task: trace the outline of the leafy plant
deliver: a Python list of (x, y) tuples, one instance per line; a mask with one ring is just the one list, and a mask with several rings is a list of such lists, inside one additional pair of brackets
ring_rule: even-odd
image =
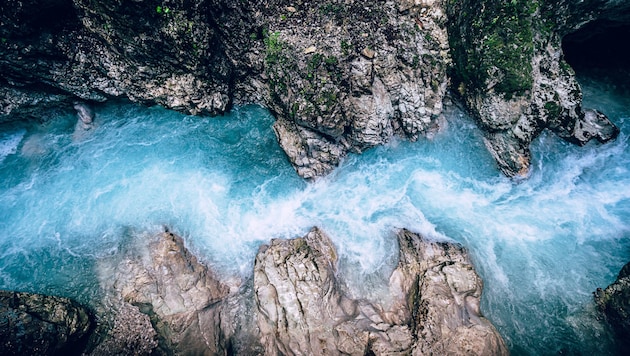
[(281, 34), (277, 31), (273, 33), (269, 33), (265, 29), (264, 34), (264, 41), (266, 48), (266, 60), (268, 64), (273, 64), (278, 63), (281, 58), (281, 53), (283, 49), (283, 43), (279, 38)]
[(170, 8), (165, 6), (158, 5), (156, 8), (156, 12), (159, 14), (163, 14), (165, 15), (169, 13), (170, 12)]

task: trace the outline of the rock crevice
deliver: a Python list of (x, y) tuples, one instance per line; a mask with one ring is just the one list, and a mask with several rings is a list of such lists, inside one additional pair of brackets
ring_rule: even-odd
[[(289, 240), (272, 240), (270, 244), (261, 246), (254, 262), (252, 278), (244, 281), (224, 282), (200, 264), (187, 250), (179, 237), (166, 232), (141, 248), (134, 244), (133, 253), (101, 265), (104, 287), (118, 306), (113, 317), (119, 321), (119, 329), (126, 329), (132, 334), (144, 329), (145, 339), (127, 334), (123, 338), (113, 330), (107, 331), (92, 353), (101, 355), (103, 346), (128, 353), (146, 350), (167, 354), (267, 354), (271, 355), (392, 354), (454, 354), (495, 355), (508, 354), (501, 336), (479, 310), (482, 282), (472, 266), (465, 250), (456, 244), (429, 241), (410, 231), (402, 230), (397, 233), (400, 246), (399, 262), (390, 279), (387, 301), (372, 301), (350, 297), (337, 270), (337, 253), (329, 237), (316, 227), (305, 236)], [(144, 320), (144, 326), (138, 328), (138, 320)], [(146, 244), (145, 237), (139, 240), (140, 245)], [(137, 342), (129, 343), (130, 337)]]
[[(0, 7), (0, 121), (28, 117), (42, 117), (41, 111), (56, 107), (71, 108), (74, 101), (100, 102), (119, 97), (149, 105), (157, 104), (194, 115), (217, 115), (229, 110), (234, 103), (257, 102), (267, 106), (277, 118), (274, 132), (292, 164), (303, 178), (315, 178), (331, 172), (350, 151), (358, 153), (399, 136), (411, 140), (432, 136), (441, 127), (444, 104), (449, 86), (461, 97), (484, 133), (487, 147), (507, 176), (527, 176), (530, 165), (529, 145), (545, 128), (572, 142), (583, 144), (594, 137), (604, 142), (614, 138), (619, 131), (602, 113), (590, 114), (581, 107), (582, 95), (573, 70), (563, 59), (562, 38), (592, 22), (605, 20), (620, 27), (630, 22), (630, 6), (627, 2), (599, 0), (577, 2), (472, 0), (380, 1), (296, 1), (272, 0), (231, 2), (219, 0), (171, 0), (159, 2), (143, 0), (133, 2), (78, 0), (3, 1)], [(48, 12), (59, 14), (64, 21), (46, 21)]]

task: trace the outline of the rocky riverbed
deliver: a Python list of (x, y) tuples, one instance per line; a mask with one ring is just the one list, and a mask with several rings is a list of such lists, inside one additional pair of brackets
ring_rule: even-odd
[(508, 354), (504, 341), (495, 328), (482, 314), (479, 307), (483, 283), (475, 271), (465, 249), (454, 243), (431, 241), (408, 230), (398, 230), (399, 261), (389, 280), (389, 295), (381, 300), (354, 299), (348, 295), (343, 276), (337, 273), (337, 251), (326, 233), (314, 227), (306, 236), (288, 240), (274, 240), (260, 248), (255, 260), (252, 277), (241, 280), (223, 280), (201, 263), (187, 250), (181, 237), (168, 232), (155, 236), (141, 234), (131, 237), (126, 252), (102, 261), (99, 267), (103, 299), (95, 302), (91, 312), (66, 299), (18, 293), (3, 292), (1, 318), (9, 323), (2, 328), (2, 343), (10, 355), (30, 351), (56, 355), (72, 346), (77, 353), (77, 341), (91, 336), (84, 352), (94, 355), (121, 354), (282, 354), (289, 355), (378, 354), (450, 354), (495, 355)]

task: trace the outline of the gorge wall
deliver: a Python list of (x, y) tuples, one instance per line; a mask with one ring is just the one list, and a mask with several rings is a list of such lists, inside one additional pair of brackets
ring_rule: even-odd
[(442, 112), (451, 86), (475, 118), (499, 167), (507, 176), (527, 176), (530, 164), (529, 144), (546, 128), (574, 143), (583, 144), (593, 138), (605, 143), (619, 132), (603, 114), (581, 108), (581, 91), (571, 67), (563, 59), (562, 38), (590, 23), (627, 24), (630, 5), (622, 1), (515, 1), (505, 4), (499, 1), (415, 0), (362, 2), (354, 1), (285, 1), (233, 2), (214, 0), (147, 0), (125, 1), (57, 0), (9, 0), (0, 5), (0, 121), (30, 118), (46, 120), (46, 110), (71, 108), (75, 101), (95, 103), (122, 97), (148, 105), (157, 104), (191, 114), (218, 115), (237, 103), (258, 102), (269, 108), (277, 119), (275, 129), (279, 142), (299, 174), (307, 179), (328, 174), (348, 152), (358, 152), (389, 141), (394, 135), (412, 140), (433, 135), (443, 124)]

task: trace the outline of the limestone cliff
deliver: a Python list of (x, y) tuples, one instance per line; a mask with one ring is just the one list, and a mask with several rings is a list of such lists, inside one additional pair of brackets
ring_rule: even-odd
[(582, 93), (572, 69), (564, 59), (562, 49), (562, 38), (590, 21), (617, 16), (627, 21), (630, 8), (628, 2), (610, 1), (527, 1), (516, 0), (509, 2), (493, 0), (481, 1), (454, 0), (446, 2), (449, 24), (451, 51), (454, 60), (453, 73), (454, 84), (484, 133), (486, 145), (496, 160), (501, 170), (508, 176), (524, 177), (528, 175), (531, 159), (528, 145), (546, 128), (570, 142), (582, 145), (594, 138), (602, 143), (615, 138), (619, 131), (602, 113), (582, 108)]
[(279, 142), (300, 175), (309, 179), (330, 173), (348, 152), (359, 152), (388, 141), (395, 135), (412, 140), (431, 135), (440, 128), (442, 111), (449, 84), (461, 96), (485, 135), (487, 146), (507, 176), (527, 176), (530, 163), (529, 144), (546, 127), (571, 142), (583, 144), (594, 137), (603, 142), (614, 138), (618, 131), (604, 115), (581, 108), (581, 91), (571, 67), (563, 60), (562, 38), (594, 21), (629, 23), (630, 5), (622, 1), (591, 0), (587, 1), (408, 0), (363, 2), (351, 0), (288, 1), (284, 0), (241, 1), (205, 0), (11, 0), (0, 3), (0, 121), (29, 117), (44, 120), (43, 110), (71, 108), (75, 101), (99, 102), (120, 97), (150, 105), (157, 104), (192, 114), (222, 114), (235, 103), (256, 102), (267, 106), (277, 118), (275, 129)]

